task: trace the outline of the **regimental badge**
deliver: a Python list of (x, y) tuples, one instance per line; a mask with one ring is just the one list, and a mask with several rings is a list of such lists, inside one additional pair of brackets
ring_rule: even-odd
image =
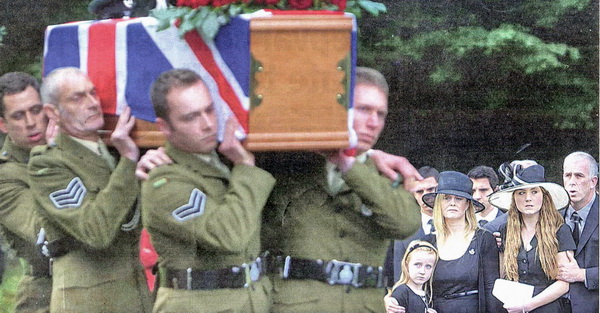
[(368, 217), (372, 216), (373, 214), (372, 210), (365, 205), (363, 203), (361, 206), (361, 212), (363, 216)]
[(79, 177), (76, 177), (71, 180), (65, 189), (58, 190), (52, 193), (48, 196), (57, 209), (76, 208), (80, 206), (87, 192), (86, 188)]
[(206, 200), (206, 195), (196, 188), (192, 190), (188, 203), (184, 205), (179, 207), (172, 212), (172, 215), (177, 221), (182, 222), (193, 218), (202, 215), (204, 211)]

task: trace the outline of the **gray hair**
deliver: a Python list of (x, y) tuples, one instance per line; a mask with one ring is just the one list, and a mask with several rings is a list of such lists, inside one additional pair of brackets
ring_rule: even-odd
[(66, 77), (78, 75), (87, 76), (87, 74), (80, 69), (75, 67), (64, 67), (62, 68), (58, 68), (50, 72), (43, 80), (40, 91), (42, 101), (45, 103), (53, 104), (60, 107), (60, 94), (62, 87), (62, 84)]
[(589, 154), (585, 152), (581, 151), (577, 151), (568, 155), (564, 160), (563, 165), (569, 161), (585, 160), (588, 165), (589, 175), (591, 177), (597, 177), (598, 175), (598, 164), (596, 160)]

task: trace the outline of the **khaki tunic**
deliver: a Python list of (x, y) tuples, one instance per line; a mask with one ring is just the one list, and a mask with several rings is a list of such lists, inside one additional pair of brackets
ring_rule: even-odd
[[(357, 162), (342, 177), (346, 183), (336, 195), (330, 192), (327, 182), (324, 159), (320, 158), (317, 162), (295, 172), (288, 173), (279, 180), (270, 200), (269, 209), (265, 216), (270, 233), (264, 247), (293, 257), (327, 261), (334, 260), (358, 263), (370, 266), (383, 266), (385, 255), (391, 238), (402, 239), (414, 233), (420, 224), (420, 215), (418, 206), (413, 196), (402, 188), (393, 188), (389, 180), (378, 173), (372, 161), (367, 160), (365, 164)], [(341, 285), (331, 285), (320, 281), (304, 279), (283, 280), (277, 277), (274, 279), (273, 312), (385, 312), (382, 300), (385, 290), (376, 288), (357, 288)]]
[(122, 224), (129, 222), (134, 212), (136, 200), (139, 193), (139, 183), (135, 176), (136, 163), (126, 158), (121, 158), (113, 172), (104, 159), (64, 134), (59, 134), (56, 139), (56, 144), (33, 148), (29, 171), (32, 189), (48, 220), (43, 226), (47, 230), (49, 240), (67, 238), (75, 242), (78, 247), (55, 259), (53, 269), (53, 288), (51, 306), (51, 312), (145, 312), (151, 311), (152, 302), (139, 259), (139, 227), (132, 231), (122, 231)]
[[(199, 271), (232, 267), (251, 262), (260, 255), (260, 237), (261, 213), (275, 182), (274, 178), (267, 172), (257, 167), (237, 165), (232, 168), (230, 176), (190, 154), (177, 149), (167, 143), (166, 152), (175, 163), (153, 169), (150, 173), (150, 178), (142, 185), (142, 214), (145, 227), (151, 235), (152, 242), (159, 256), (159, 264), (162, 269), (183, 270), (190, 268)], [(204, 290), (178, 290), (161, 286), (158, 291), (157, 300), (154, 308), (154, 312), (268, 312), (271, 302), (270, 295), (272, 286), (266, 276), (249, 288), (243, 288)]]
[(14, 145), (8, 136), (0, 153), (0, 229), (12, 248), (16, 251), (18, 256), (28, 262), (24, 277), (19, 284), (16, 295), (15, 313), (34, 312), (49, 312), (51, 289), (51, 278), (47, 276), (41, 276), (37, 277), (32, 275), (29, 265), (48, 271), (48, 261), (35, 249), (36, 236), (40, 228), (41, 217), (38, 210), (39, 206), (36, 202), (29, 187), (27, 172), (27, 163), (29, 159), (29, 150), (23, 149)]

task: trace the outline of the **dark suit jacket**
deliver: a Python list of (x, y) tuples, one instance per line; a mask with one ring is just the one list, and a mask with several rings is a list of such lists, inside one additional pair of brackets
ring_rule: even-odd
[[(587, 288), (583, 282), (574, 283), (570, 284), (570, 294), (572, 313), (578, 313), (599, 312), (599, 296), (598, 287), (599, 283), (598, 270), (599, 263), (598, 230), (599, 223), (598, 218), (598, 194), (594, 201), (587, 218), (584, 229), (581, 233), (579, 243), (575, 252), (575, 258), (579, 266), (586, 269)], [(566, 218), (566, 208), (559, 211)]]

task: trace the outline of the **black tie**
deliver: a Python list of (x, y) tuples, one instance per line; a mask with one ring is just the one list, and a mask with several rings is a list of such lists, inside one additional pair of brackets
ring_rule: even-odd
[(576, 246), (577, 246), (579, 242), (580, 236), (579, 224), (582, 219), (581, 218), (578, 214), (577, 212), (573, 212), (573, 213), (571, 217), (571, 221), (572, 221), (574, 225), (572, 233)]
[(435, 227), (433, 223), (433, 219), (428, 219), (430, 220), (426, 223), (429, 224), (431, 226), (430, 231), (430, 233), (434, 233), (435, 231)]
[(483, 227), (486, 223), (487, 225), (488, 221), (484, 219), (480, 219), (478, 223), (479, 223), (480, 227)]

